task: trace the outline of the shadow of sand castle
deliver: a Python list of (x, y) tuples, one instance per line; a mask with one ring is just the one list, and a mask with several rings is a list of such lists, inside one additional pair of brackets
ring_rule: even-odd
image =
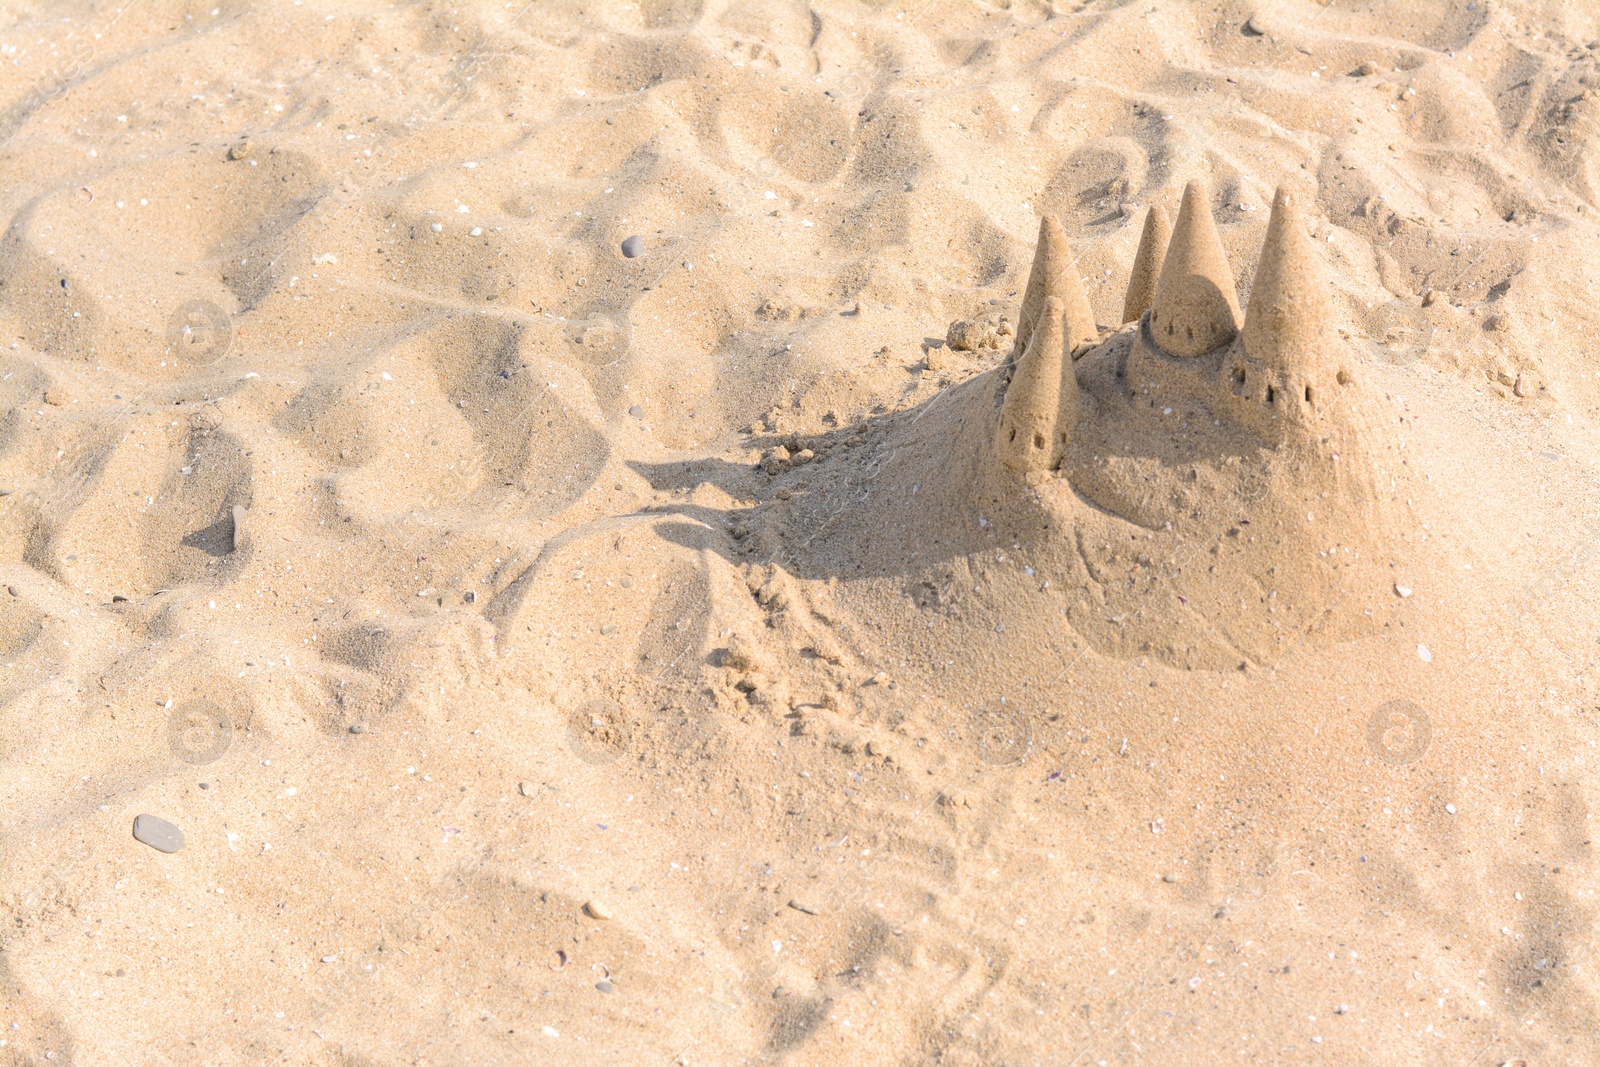
[[(1188, 668), (1221, 668), (1270, 661), (1307, 639), (1338, 639), (1366, 632), (1368, 608), (1385, 584), (1396, 506), (1377, 470), (1389, 450), (1332, 321), (1322, 272), (1291, 193), (1278, 192), (1247, 314), (1242, 315), (1204, 192), (1191, 185), (1164, 253), (1162, 220), (1147, 225), (1127, 309), (1130, 324), (1111, 332), (1094, 326), (1059, 223), (1044, 219), (1011, 363), (944, 391), (920, 406), (829, 433), (772, 438), (791, 458), (769, 473), (716, 460), (633, 466), (659, 490), (711, 483), (749, 507), (678, 506), (661, 512), (693, 521), (659, 525), (665, 539), (713, 548), (735, 563), (773, 563), (803, 578), (857, 582), (905, 581), (908, 590), (936, 571), (941, 585), (961, 581), (951, 562), (997, 553), (1022, 570), (994, 607), (1013, 631), (1070, 626), (1104, 652), (1121, 656), (1151, 655)], [(876, 597), (879, 611), (916, 610), (891, 597)], [(728, 535), (705, 539), (704, 526)]]

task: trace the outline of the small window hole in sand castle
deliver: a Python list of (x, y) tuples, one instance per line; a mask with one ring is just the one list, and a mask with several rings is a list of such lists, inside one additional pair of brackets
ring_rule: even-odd
[[(1043, 218), (1010, 360), (997, 372), (990, 458), (978, 480), (1007, 504), (1018, 545), (1034, 531), (1034, 551), (1054, 558), (1065, 588), (1079, 596), (1066, 614), (1095, 645), (1124, 655), (1150, 654), (1194, 668), (1270, 661), (1309, 636), (1347, 633), (1360, 622), (1341, 606), (1352, 584), (1373, 580), (1393, 523), (1379, 492), (1373, 463), (1385, 452), (1384, 433), (1367, 415), (1354, 361), (1335, 323), (1329, 288), (1295, 190), (1279, 188), (1244, 312), (1203, 185), (1191, 182), (1172, 225), (1160, 207), (1150, 207), (1131, 274), (1121, 328), (1097, 328), (1062, 227), (1054, 217)], [(1136, 581), (1113, 581), (1131, 540), (1145, 542)]]

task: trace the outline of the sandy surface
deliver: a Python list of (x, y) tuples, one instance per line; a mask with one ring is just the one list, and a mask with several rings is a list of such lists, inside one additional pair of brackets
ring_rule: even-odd
[[(1600, 1062), (1596, 848), (1599, 327), (1600, 16), (1580, 4), (1478, 3), (850, 3), (222, 4), (12, 5), (0, 30), (0, 988), (0, 1064), (1063, 1064)], [(1243, 344), (1298, 343), (1318, 386), (1314, 421), (1281, 442), (1181, 375), (1139, 381), (1141, 331), (1121, 318), (1147, 208), (1175, 218), (1190, 180), (1213, 217), (1242, 312), (1249, 310), (1277, 186), (1299, 198), (1296, 250), (1325, 318), (1245, 328)], [(1001, 398), (1041, 380), (1013, 344), (1042, 216), (1057, 217), (1095, 321), (1068, 374), (1079, 417), (1043, 471), (1001, 453)], [(138, 814), (175, 824), (186, 844), (166, 854), (133, 838)]]

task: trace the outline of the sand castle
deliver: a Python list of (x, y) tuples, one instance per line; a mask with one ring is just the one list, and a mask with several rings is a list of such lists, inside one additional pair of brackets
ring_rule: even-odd
[(1057, 586), (1079, 597), (1067, 616), (1103, 648), (1158, 655), (1193, 666), (1270, 659), (1311, 632), (1341, 628), (1337, 604), (1368, 578), (1356, 576), (1384, 552), (1386, 523), (1373, 460), (1384, 439), (1363, 408), (1350, 354), (1333, 322), (1329, 287), (1293, 191), (1278, 190), (1245, 312), (1203, 186), (1191, 182), (1172, 226), (1157, 207), (1146, 218), (1119, 328), (1096, 328), (1061, 225), (1052, 217), (1043, 220), (1011, 361), (997, 373), (989, 473), (977, 475), (990, 508), (1014, 507), (1010, 536), (1053, 564)]
[(1203, 187), (1190, 185), (1173, 225), (1154, 207), (1146, 218), (1120, 327), (1097, 327), (1064, 230), (1055, 217), (1042, 219), (1010, 358), (995, 370), (950, 387), (946, 398), (880, 429), (894, 439), (897, 484), (872, 495), (872, 520), (837, 524), (838, 501), (824, 493), (798, 506), (796, 522), (827, 531), (809, 545), (820, 575), (836, 560), (860, 561), (878, 553), (928, 588), (956, 587), (948, 561), (978, 558), (995, 546), (1024, 563), (1017, 587), (997, 596), (995, 619), (1006, 633), (1046, 641), (1064, 624), (1112, 657), (1151, 657), (1194, 670), (1270, 663), (1307, 639), (1366, 633), (1373, 591), (1388, 589), (1398, 503), (1392, 478), (1378, 474), (1390, 460), (1387, 425), (1353, 373), (1354, 359), (1334, 323), (1330, 288), (1292, 192), (1277, 194), (1245, 312)]
[[(1278, 189), (1247, 312), (1241, 317), (1232, 274), (1202, 187), (1189, 183), (1175, 225), (1169, 228), (1160, 206), (1150, 208), (1130, 280), (1124, 312), (1125, 321), (1135, 323), (1131, 344), (1118, 354), (1117, 373), (1129, 400), (1164, 411), (1204, 406), (1213, 418), (1250, 432), (1272, 447), (1312, 444), (1338, 393), (1352, 383), (1352, 373), (1340, 357), (1322, 273), (1292, 191)], [(1059, 222), (1048, 216), (1042, 223), (1033, 269), (1024, 297), (1012, 371), (1001, 408), (997, 450), (1007, 466), (1019, 471), (1058, 469), (1066, 458), (1082, 402), (1073, 356), (1084, 357), (1097, 334)]]

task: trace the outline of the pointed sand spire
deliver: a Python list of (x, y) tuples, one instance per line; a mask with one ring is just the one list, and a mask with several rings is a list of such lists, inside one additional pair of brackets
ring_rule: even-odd
[[(1016, 471), (1048, 471), (1057, 465), (1063, 452), (1058, 424), (1065, 401), (1063, 394), (1064, 374), (1072, 375), (1071, 359), (1066, 346), (1065, 303), (1056, 296), (1046, 296), (1026, 348), (1018, 360), (1002, 404), (996, 444), (1003, 462)], [(1076, 378), (1072, 379), (1075, 415)]]
[(1332, 331), (1326, 282), (1319, 261), (1311, 245), (1295, 194), (1282, 186), (1276, 192), (1268, 228), (1256, 273), (1243, 330), (1244, 348), (1251, 358), (1281, 370), (1305, 372), (1315, 368), (1319, 351)]
[(1203, 187), (1197, 182), (1188, 183), (1159, 278), (1150, 313), (1150, 331), (1156, 343), (1168, 354), (1184, 357), (1198, 356), (1229, 343), (1237, 334), (1241, 317), (1232, 274)]
[(1126, 295), (1123, 316), (1123, 323), (1137, 321), (1151, 305), (1172, 232), (1172, 227), (1165, 210), (1159, 205), (1152, 205), (1147, 212), (1140, 242), (1132, 268)]
[(1094, 318), (1059, 220), (1053, 214), (1042, 218), (1034, 261), (1026, 288), (1016, 330), (1015, 351), (1019, 356), (1026, 352), (1033, 330), (1048, 297), (1055, 297), (1062, 301), (1065, 312), (1065, 336), (1069, 350), (1094, 339), (1097, 334)]

